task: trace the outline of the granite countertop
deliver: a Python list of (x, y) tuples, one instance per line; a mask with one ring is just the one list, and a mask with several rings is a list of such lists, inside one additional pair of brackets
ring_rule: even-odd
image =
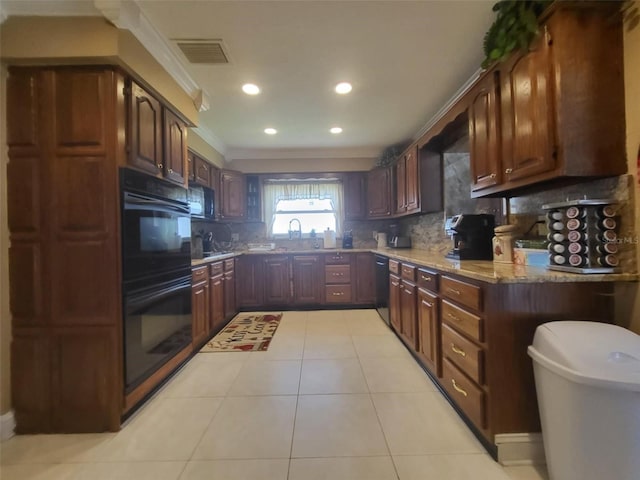
[(628, 281), (636, 281), (640, 278), (639, 274), (629, 273), (607, 274), (579, 274), (548, 270), (544, 268), (510, 264), (495, 263), (491, 261), (474, 261), (470, 260), (460, 261), (447, 259), (443, 255), (424, 250), (414, 249), (392, 249), (388, 248), (380, 249), (362, 248), (346, 249), (339, 248), (335, 249), (278, 249), (267, 251), (240, 251), (218, 254), (201, 259), (192, 259), (192, 266), (197, 266), (242, 255), (322, 254), (338, 252), (350, 253), (369, 252), (383, 255), (396, 260), (410, 262), (416, 265), (456, 274), (461, 276), (491, 283), (540, 283), (545, 282), (558, 283), (573, 282)]

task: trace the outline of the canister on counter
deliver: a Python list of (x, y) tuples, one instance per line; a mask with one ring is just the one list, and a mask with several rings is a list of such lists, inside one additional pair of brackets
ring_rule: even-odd
[(513, 252), (514, 242), (518, 233), (518, 227), (515, 225), (504, 225), (495, 227), (494, 231), (495, 235), (493, 238), (493, 258), (494, 262), (505, 263), (513, 263)]

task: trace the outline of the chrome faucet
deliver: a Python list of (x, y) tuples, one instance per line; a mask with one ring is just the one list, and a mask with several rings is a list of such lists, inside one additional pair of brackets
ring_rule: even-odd
[[(301, 223), (299, 219), (295, 218), (294, 218), (290, 220), (289, 225), (289, 239), (293, 239), (295, 237), (299, 238), (297, 239), (302, 239)], [(298, 223), (298, 227), (297, 231), (292, 230), (292, 225), (293, 221)]]

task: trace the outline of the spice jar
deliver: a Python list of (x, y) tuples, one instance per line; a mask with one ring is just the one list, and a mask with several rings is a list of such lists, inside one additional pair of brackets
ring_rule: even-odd
[(495, 227), (494, 231), (495, 235), (492, 240), (493, 244), (493, 258), (494, 262), (507, 263), (513, 263), (513, 253), (514, 241), (518, 231), (518, 227), (514, 225), (504, 225), (502, 226)]

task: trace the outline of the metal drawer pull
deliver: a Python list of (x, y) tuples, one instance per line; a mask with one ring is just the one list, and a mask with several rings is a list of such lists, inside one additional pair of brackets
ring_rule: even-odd
[(422, 280), (423, 280), (428, 282), (432, 280), (431, 279), (430, 277), (426, 277), (423, 275), (421, 276)]
[(454, 343), (451, 343), (450, 346), (452, 351), (457, 354), (463, 357), (466, 357), (466, 352), (463, 350), (457, 347), (456, 347)]
[(453, 386), (455, 390), (463, 395), (463, 396), (467, 397), (468, 395), (466, 391), (459, 387), (457, 385), (454, 378), (451, 381)]
[(405, 293), (412, 295), (413, 293), (412, 291), (408, 290), (405, 289)]
[(451, 289), (453, 288), (448, 288), (448, 292), (453, 293), (457, 295), (461, 295), (461, 292), (459, 290)]
[(344, 292), (333, 292), (332, 295), (335, 296), (343, 296), (344, 294)]
[(462, 320), (456, 316), (448, 312), (447, 313), (447, 317), (457, 322), (461, 322)]
[(433, 307), (433, 304), (424, 300), (422, 300), (422, 304), (430, 308)]

